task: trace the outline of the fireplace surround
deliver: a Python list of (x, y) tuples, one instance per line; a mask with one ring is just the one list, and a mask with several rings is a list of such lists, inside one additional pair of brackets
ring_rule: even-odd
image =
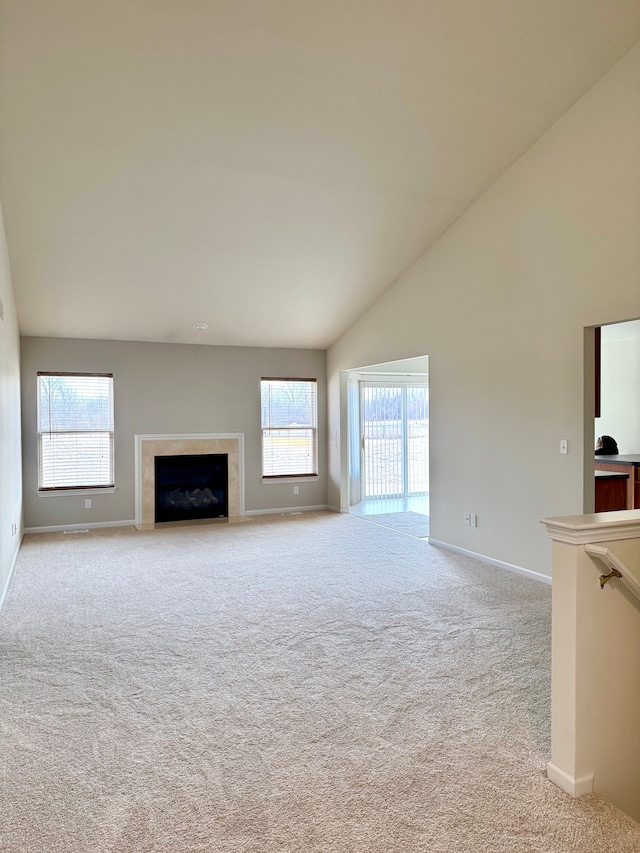
[(229, 521), (244, 515), (244, 433), (225, 433), (223, 434), (148, 434), (135, 436), (135, 455), (136, 527), (151, 528), (155, 525), (155, 457), (166, 456), (212, 454), (227, 454), (228, 480), (227, 496)]

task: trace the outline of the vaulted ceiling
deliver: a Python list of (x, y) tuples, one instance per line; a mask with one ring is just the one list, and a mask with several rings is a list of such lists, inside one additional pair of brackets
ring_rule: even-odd
[[(188, 0), (0, 0), (0, 190), (22, 334), (29, 335), (294, 347), (326, 347), (584, 93), (633, 46), (640, 36), (639, 0)], [(191, 328), (198, 321), (209, 324), (205, 332)]]

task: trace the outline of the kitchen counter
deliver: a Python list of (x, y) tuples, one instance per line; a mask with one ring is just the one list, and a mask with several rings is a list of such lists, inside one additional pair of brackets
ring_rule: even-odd
[(595, 455), (595, 462), (601, 462), (617, 464), (636, 465), (640, 465), (640, 454), (630, 454), (626, 455)]

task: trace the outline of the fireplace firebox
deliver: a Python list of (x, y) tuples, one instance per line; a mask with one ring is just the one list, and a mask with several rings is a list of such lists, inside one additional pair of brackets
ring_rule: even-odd
[(155, 456), (155, 522), (224, 518), (228, 517), (228, 454), (200, 454), (198, 455)]

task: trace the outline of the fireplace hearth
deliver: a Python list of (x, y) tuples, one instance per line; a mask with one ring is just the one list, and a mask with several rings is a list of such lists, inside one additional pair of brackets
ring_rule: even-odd
[(228, 517), (228, 454), (182, 454), (174, 456), (155, 456), (155, 522), (179, 521), (224, 518)]

